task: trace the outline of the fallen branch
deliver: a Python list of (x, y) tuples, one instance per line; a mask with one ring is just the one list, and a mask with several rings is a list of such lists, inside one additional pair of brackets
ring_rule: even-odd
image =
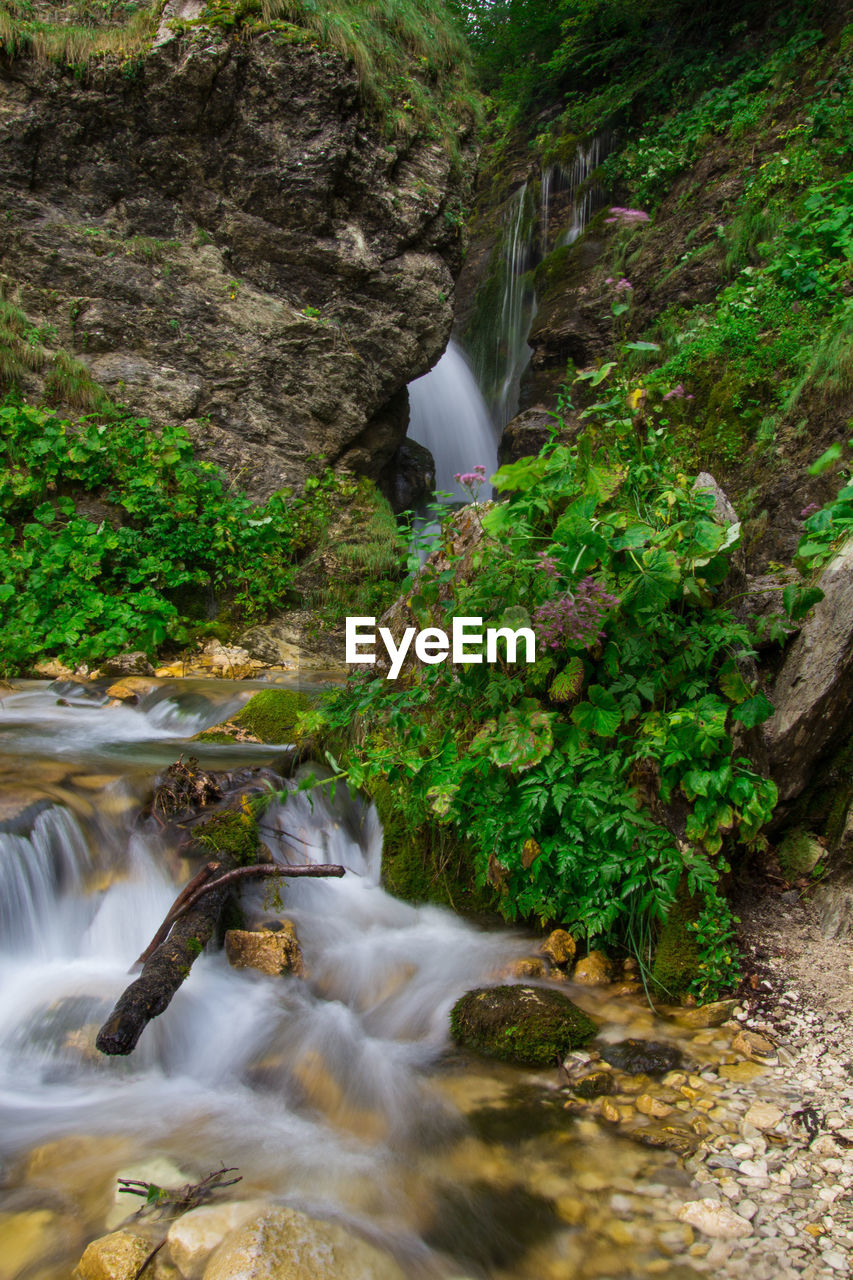
[(346, 869), (337, 865), (300, 865), (258, 864), (236, 868), (223, 867), (218, 863), (208, 863), (181, 892), (143, 955), (143, 968), (138, 978), (126, 988), (97, 1035), (96, 1048), (108, 1056), (126, 1055), (132, 1052), (147, 1024), (166, 1009), (196, 960), (215, 933), (224, 904), (234, 883), (250, 877), (284, 876), (343, 877)]

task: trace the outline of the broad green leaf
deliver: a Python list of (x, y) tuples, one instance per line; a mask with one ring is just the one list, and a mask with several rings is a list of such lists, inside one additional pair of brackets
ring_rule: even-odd
[(549, 465), (548, 457), (533, 456), (523, 458), (514, 463), (507, 464), (501, 467), (492, 478), (492, 483), (499, 492), (509, 491), (526, 492), (541, 480)]
[(732, 719), (741, 723), (748, 729), (753, 728), (771, 717), (774, 710), (773, 706), (764, 694), (760, 692), (740, 705), (732, 712)]
[(571, 714), (571, 719), (581, 729), (605, 738), (612, 737), (618, 729), (622, 719), (620, 708), (614, 696), (600, 685), (592, 685), (587, 692), (588, 700), (575, 707)]
[(724, 694), (734, 703), (742, 703), (751, 696), (751, 692), (734, 663), (726, 665), (721, 672), (719, 678), (719, 685)]
[(646, 351), (655, 351), (660, 350), (659, 344), (645, 341), (637, 341), (623, 344), (623, 349), (627, 350)]

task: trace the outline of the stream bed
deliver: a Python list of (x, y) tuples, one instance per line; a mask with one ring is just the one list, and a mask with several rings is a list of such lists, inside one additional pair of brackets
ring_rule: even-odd
[[(65, 1280), (89, 1241), (115, 1230), (139, 1205), (116, 1193), (119, 1176), (172, 1185), (199, 1180), (221, 1166), (236, 1167), (243, 1179), (230, 1196), (285, 1205), (343, 1225), (395, 1259), (403, 1275), (466, 1280), (539, 1280), (694, 1274), (685, 1255), (694, 1233), (674, 1216), (690, 1180), (673, 1153), (643, 1144), (567, 1104), (565, 1074), (490, 1064), (459, 1052), (448, 1041), (448, 1012), (470, 987), (500, 980), (539, 944), (515, 931), (478, 928), (442, 909), (397, 902), (380, 887), (382, 832), (374, 810), (340, 789), (332, 802), (300, 793), (270, 807), (263, 820), (263, 840), (280, 860), (343, 863), (344, 879), (290, 881), (278, 901), (264, 888), (245, 894), (246, 912), (255, 923), (282, 916), (293, 922), (304, 953), (306, 978), (274, 978), (230, 968), (222, 951), (202, 955), (167, 1011), (148, 1027), (130, 1058), (106, 1059), (93, 1048), (97, 1028), (128, 981), (128, 971), (193, 869), (141, 813), (157, 772), (190, 751), (207, 769), (275, 768), (276, 747), (188, 743), (194, 734), (235, 712), (259, 684), (204, 680), (158, 681), (137, 706), (111, 704), (98, 689), (20, 681), (3, 689), (0, 704), (0, 1271), (1, 1280)], [(609, 1040), (661, 1034), (643, 1002), (600, 989), (570, 989)], [(162, 1253), (148, 1274), (167, 1280), (180, 1274)], [(291, 1275), (259, 1264), (257, 1278)]]

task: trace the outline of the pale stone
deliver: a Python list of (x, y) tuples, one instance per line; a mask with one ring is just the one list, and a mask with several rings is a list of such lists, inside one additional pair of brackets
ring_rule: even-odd
[(72, 1280), (133, 1280), (153, 1247), (150, 1241), (130, 1231), (122, 1230), (99, 1238), (89, 1244), (73, 1273)]
[(612, 973), (612, 965), (605, 953), (599, 950), (594, 950), (589, 952), (587, 956), (578, 962), (573, 973), (573, 980), (578, 984), (593, 986), (605, 985), (610, 981)]
[(204, 1280), (366, 1280), (406, 1280), (404, 1273), (392, 1258), (335, 1223), (316, 1220), (296, 1211), (279, 1208), (264, 1213), (229, 1235), (212, 1255), (204, 1272)]
[(576, 944), (574, 939), (566, 929), (555, 929), (548, 936), (542, 944), (541, 951), (552, 963), (558, 966), (563, 966), (573, 961), (576, 951)]
[(678, 1213), (679, 1220), (688, 1224), (707, 1235), (719, 1239), (730, 1240), (743, 1238), (752, 1234), (752, 1225), (746, 1218), (742, 1217), (727, 1206), (710, 1199), (685, 1202)]
[(185, 1280), (195, 1280), (202, 1275), (205, 1265), (213, 1251), (229, 1233), (241, 1227), (262, 1212), (265, 1206), (261, 1201), (237, 1201), (200, 1207), (182, 1215), (169, 1228), (167, 1242), (171, 1258)]
[(291, 921), (281, 921), (281, 929), (252, 931), (246, 930), (228, 930), (225, 935), (225, 951), (230, 964), (236, 968), (253, 968), (272, 977), (290, 973), (303, 977), (305, 972), (302, 952)]
[(751, 1124), (760, 1130), (775, 1128), (784, 1117), (784, 1113), (772, 1104), (756, 1101), (751, 1105), (744, 1118), (745, 1123)]

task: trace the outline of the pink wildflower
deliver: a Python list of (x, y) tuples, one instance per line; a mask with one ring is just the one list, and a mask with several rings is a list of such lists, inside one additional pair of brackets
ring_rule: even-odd
[(644, 211), (622, 207), (611, 207), (609, 211), (611, 216), (605, 219), (607, 224), (634, 225), (645, 223), (649, 221), (649, 215)]

